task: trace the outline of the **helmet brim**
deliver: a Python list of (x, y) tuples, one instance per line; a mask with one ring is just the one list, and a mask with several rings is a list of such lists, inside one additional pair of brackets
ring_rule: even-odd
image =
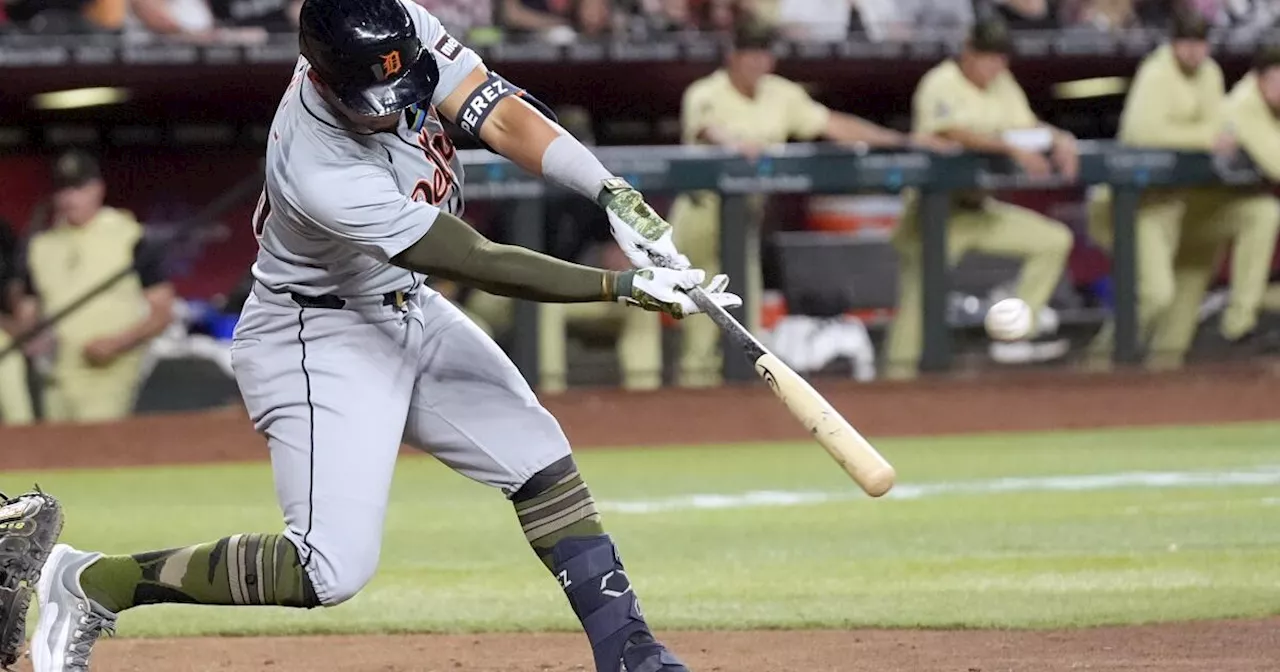
[(369, 116), (384, 116), (398, 113), (415, 104), (431, 98), (438, 82), (438, 71), (429, 53), (424, 49), (415, 61), (401, 76), (371, 85), (330, 86), (338, 99), (353, 112)]

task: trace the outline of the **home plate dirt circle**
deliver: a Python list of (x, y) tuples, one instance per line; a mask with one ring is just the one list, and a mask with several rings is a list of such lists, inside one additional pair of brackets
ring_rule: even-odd
[[(1280, 618), (1245, 621), (1229, 621), (1057, 631), (985, 631), (895, 630), (695, 632), (665, 633), (665, 637), (696, 672), (1060, 672), (1134, 670), (1168, 672), (1258, 672), (1275, 669), (1280, 658)], [(95, 652), (95, 672), (441, 672), (593, 672), (582, 634), (549, 634), (356, 636), (328, 636), (277, 638), (120, 639), (103, 641)]]

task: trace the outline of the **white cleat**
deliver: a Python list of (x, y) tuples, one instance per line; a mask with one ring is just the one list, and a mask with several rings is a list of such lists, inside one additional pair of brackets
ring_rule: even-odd
[(30, 645), (34, 672), (87, 672), (92, 647), (103, 633), (113, 634), (117, 616), (87, 598), (80, 584), (81, 573), (103, 554), (81, 552), (65, 544), (57, 544), (50, 553), (37, 586), (39, 609), (38, 624)]

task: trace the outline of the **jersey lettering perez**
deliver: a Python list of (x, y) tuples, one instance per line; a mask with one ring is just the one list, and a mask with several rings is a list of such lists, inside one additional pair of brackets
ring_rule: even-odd
[(463, 205), (462, 165), (434, 109), (482, 62), (474, 52), (449, 38), (440, 23), (417, 4), (403, 1), (423, 44), (440, 46), (422, 53), (436, 60), (440, 78), (432, 97), (404, 112), (395, 130), (375, 133), (357, 128), (329, 108), (307, 75), (310, 65), (301, 57), (273, 120), (266, 153), (266, 185), (253, 221), (260, 249), (253, 270), (256, 279), (272, 291), (315, 295), (370, 296), (420, 287), (422, 277), (387, 262), (423, 236), (441, 210), (460, 215)]
[(459, 117), (459, 126), (466, 132), (478, 138), (479, 129), (500, 100), (517, 92), (509, 82), (491, 73), (489, 78), (485, 85), (473, 93), (467, 101)]

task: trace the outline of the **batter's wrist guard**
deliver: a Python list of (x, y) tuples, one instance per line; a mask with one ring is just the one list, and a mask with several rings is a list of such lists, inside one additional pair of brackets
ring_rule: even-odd
[(597, 197), (597, 202), (600, 207), (607, 209), (616, 197), (621, 193), (629, 191), (634, 191), (634, 189), (625, 179), (617, 177), (612, 177), (601, 182), (601, 189)]
[(61, 505), (55, 498), (40, 491), (35, 491), (11, 498), (0, 493), (0, 668), (9, 669), (18, 659), (25, 641), (25, 626), (31, 595), (46, 560), (60, 534), (64, 519)]
[(635, 275), (636, 271), (634, 269), (629, 271), (615, 272), (612, 285), (612, 295), (611, 301), (626, 303), (630, 300), (634, 301), (632, 295)]

